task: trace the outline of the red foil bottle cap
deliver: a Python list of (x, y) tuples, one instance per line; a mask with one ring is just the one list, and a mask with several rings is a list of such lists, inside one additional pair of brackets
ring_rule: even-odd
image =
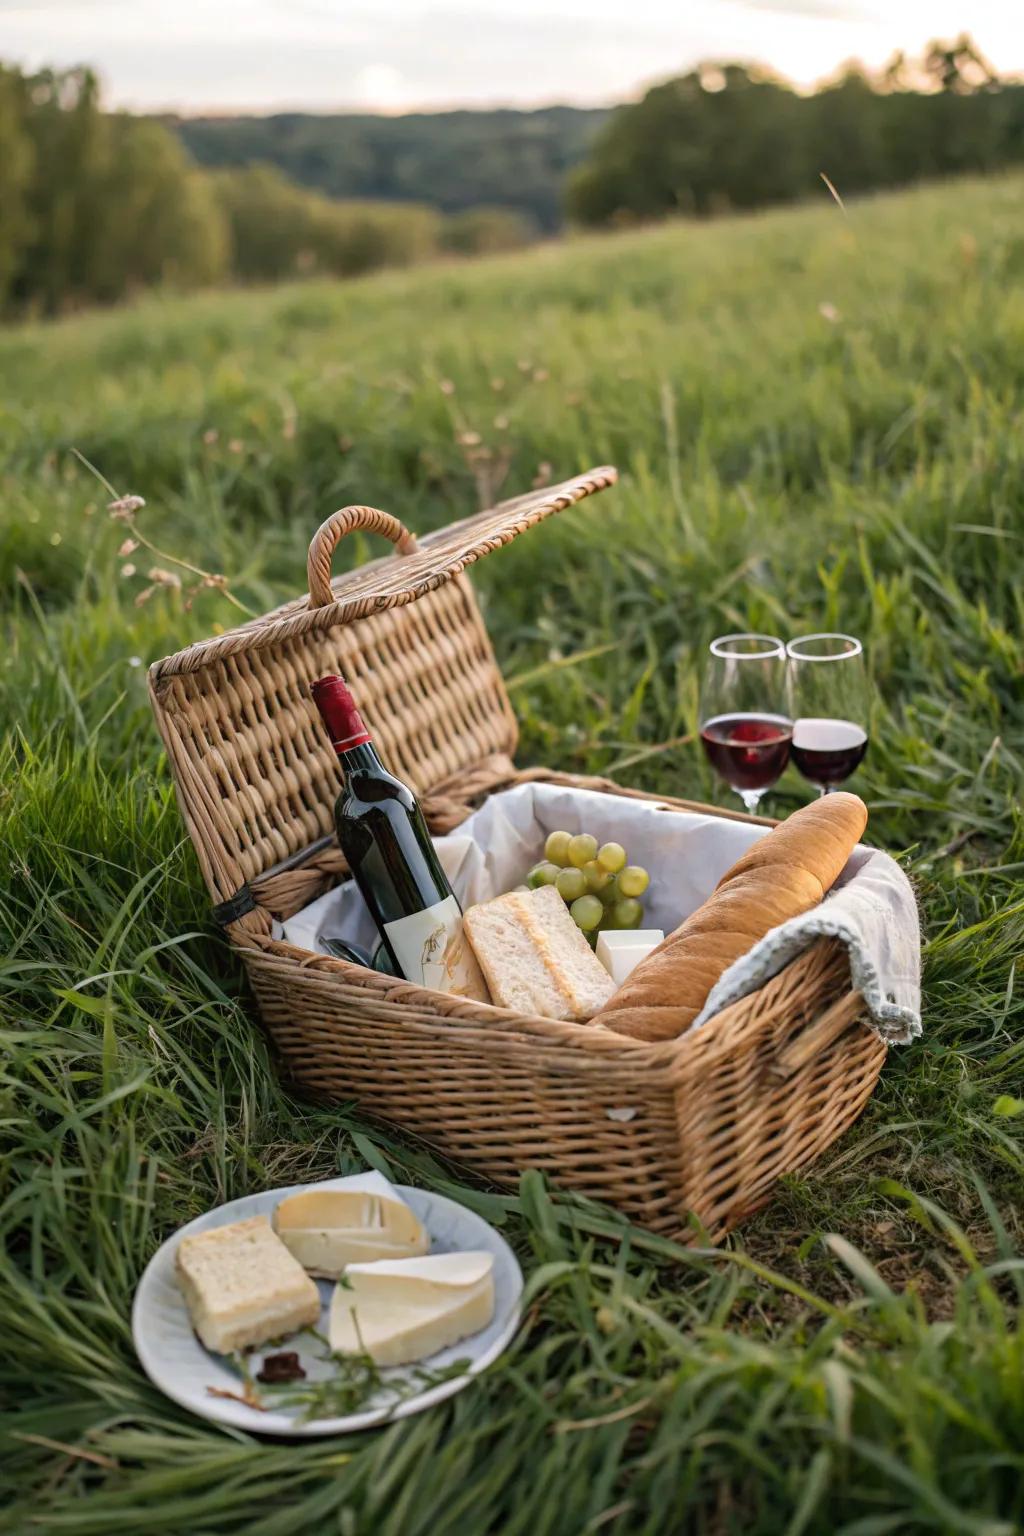
[(351, 692), (342, 678), (336, 675), (330, 675), (313, 682), (311, 690), (314, 701), (324, 721), (336, 751), (340, 753), (371, 740)]

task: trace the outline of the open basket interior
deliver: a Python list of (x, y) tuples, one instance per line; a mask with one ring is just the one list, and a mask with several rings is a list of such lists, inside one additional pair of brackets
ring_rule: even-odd
[[(555, 830), (590, 831), (599, 841), (620, 840), (651, 874), (644, 925), (670, 932), (709, 897), (725, 871), (773, 824), (769, 821), (690, 802), (650, 796), (601, 780), (527, 769), (487, 794), (479, 805), (434, 842), (463, 909), (513, 887), (538, 857), (548, 833)], [(436, 1018), (493, 1028), (499, 1022), (537, 1040), (556, 1040), (577, 1050), (678, 1069), (687, 1058), (700, 1059), (732, 1037), (734, 1016), (741, 1021), (753, 1013), (749, 997), (717, 1014), (703, 1027), (654, 1045), (583, 1023), (520, 1015), (351, 964), (324, 951), (325, 941), (342, 941), (372, 954), (377, 930), (335, 847), (291, 870), (268, 876), (260, 885), (264, 900), (289, 918), (259, 940), (260, 948), (296, 960), (307, 974), (320, 971), (353, 978), (380, 996), (429, 1010)], [(774, 1017), (776, 1006), (788, 1013), (793, 1033), (803, 1028), (821, 1002), (849, 997), (849, 966), (842, 944), (818, 943), (790, 967), (791, 976), (771, 980), (753, 1014), (763, 1022)], [(846, 1001), (842, 1028), (851, 1023), (860, 1007)]]
[[(488, 795), (467, 818), (434, 841), (441, 863), (463, 910), (522, 885), (531, 867), (543, 858), (546, 839), (551, 832), (591, 833), (599, 844), (616, 841), (625, 847), (630, 862), (647, 869), (652, 881), (643, 896), (644, 928), (671, 932), (708, 898), (721, 876), (766, 829), (762, 826), (696, 809), (684, 810), (653, 798), (620, 795), (568, 783), (525, 777)], [(377, 942), (376, 926), (353, 880), (333, 880), (309, 905), (285, 915), (284, 936), (297, 945), (324, 953), (332, 940), (372, 954)]]

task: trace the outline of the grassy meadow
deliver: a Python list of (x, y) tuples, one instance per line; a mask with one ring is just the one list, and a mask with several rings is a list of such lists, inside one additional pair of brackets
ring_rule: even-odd
[[(0, 1023), (3, 1033), (0, 1301), (0, 1531), (275, 1536), (572, 1536), (676, 1533), (1010, 1536), (1024, 1526), (1024, 1347), (1016, 1313), (1024, 1288), (1024, 1004), (1015, 966), (1024, 935), (1024, 180), (999, 178), (869, 201), (554, 245), (517, 256), (354, 281), (164, 301), (0, 334)], [(215, 932), (145, 697), (147, 662), (240, 617), (221, 589), (185, 593), (146, 574), (177, 556), (228, 579), (231, 596), (257, 613), (303, 590), (306, 543), (322, 517), (350, 500), (382, 505), (420, 531), (469, 513), (483, 499), (610, 460), (622, 471), (619, 488), (536, 529), (474, 570), (522, 730), (519, 760), (612, 775), (653, 790), (724, 800), (693, 745), (699, 656), (710, 635), (738, 627), (791, 634), (839, 626), (865, 637), (876, 694), (871, 750), (854, 786), (871, 805), (871, 838), (900, 853), (920, 892), (926, 947), (925, 1038), (893, 1052), (861, 1123), (716, 1254), (690, 1253), (526, 1180), (505, 1194), (344, 1110), (313, 1109), (280, 1090), (235, 961)], [(148, 1385), (133, 1355), (128, 1318), (135, 1281), (160, 1240), (211, 1204), (266, 1186), (363, 1167), (369, 1155), (401, 1178), (456, 1193), (504, 1227), (528, 1273), (527, 1323), (501, 1364), (448, 1404), (385, 1430), (344, 1439), (268, 1445), (190, 1418)], [(158, 550), (126, 551), (107, 493), (76, 450), (119, 492), (146, 497), (138, 527)], [(767, 806), (783, 814), (811, 793), (790, 770)], [(352, 539), (349, 560), (378, 549)]]

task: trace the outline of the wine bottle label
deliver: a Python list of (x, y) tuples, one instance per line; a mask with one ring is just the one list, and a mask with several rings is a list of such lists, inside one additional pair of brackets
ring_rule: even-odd
[(384, 932), (393, 950), (401, 972), (407, 980), (431, 989), (471, 997), (480, 997), (481, 974), (473, 952), (463, 933), (462, 915), (456, 897), (451, 896), (416, 913), (384, 924)]

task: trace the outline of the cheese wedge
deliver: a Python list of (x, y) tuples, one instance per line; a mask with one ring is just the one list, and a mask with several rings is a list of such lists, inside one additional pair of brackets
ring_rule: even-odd
[(319, 1322), (322, 1301), (314, 1282), (275, 1234), (267, 1217), (258, 1216), (181, 1239), (175, 1257), (177, 1279), (185, 1298), (195, 1331), (206, 1348), (224, 1354), (263, 1342)]
[(276, 1207), (272, 1218), (275, 1231), (292, 1254), (310, 1274), (336, 1279), (350, 1264), (425, 1255), (431, 1241), (422, 1223), (393, 1190), (387, 1196), (365, 1188), (339, 1189), (312, 1188), (283, 1199)]
[(349, 1266), (333, 1295), (328, 1331), (331, 1349), (343, 1355), (368, 1354), (379, 1366), (394, 1366), (421, 1361), (488, 1326), (494, 1315), (493, 1255), (482, 1250)]

